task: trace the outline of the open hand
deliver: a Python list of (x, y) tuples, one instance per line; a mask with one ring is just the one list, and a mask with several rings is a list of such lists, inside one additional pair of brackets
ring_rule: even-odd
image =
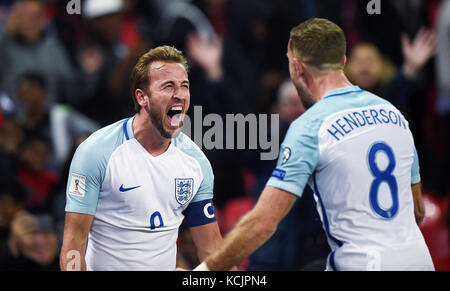
[(190, 60), (204, 69), (210, 79), (216, 80), (222, 78), (222, 69), (221, 62), (223, 50), (223, 41), (219, 39), (212, 42), (209, 42), (202, 37), (202, 36), (198, 34), (189, 35), (187, 39), (187, 54)]
[(424, 65), (436, 54), (438, 45), (436, 32), (430, 29), (422, 28), (420, 30), (412, 42), (409, 39), (406, 34), (401, 35), (402, 49), (404, 60), (403, 70), (406, 76), (412, 79), (416, 77)]

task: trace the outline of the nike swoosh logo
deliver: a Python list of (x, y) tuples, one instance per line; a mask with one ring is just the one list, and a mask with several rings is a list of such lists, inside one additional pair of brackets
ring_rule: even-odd
[(139, 186), (128, 188), (124, 188), (123, 185), (123, 183), (120, 187), (120, 192), (127, 192), (138, 188), (142, 186), (141, 185)]

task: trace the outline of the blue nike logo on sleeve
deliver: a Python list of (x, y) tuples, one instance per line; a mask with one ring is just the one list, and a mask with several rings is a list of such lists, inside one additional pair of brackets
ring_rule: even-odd
[(142, 186), (141, 185), (139, 186), (128, 188), (124, 188), (123, 185), (123, 183), (120, 187), (120, 192), (127, 192), (138, 188)]

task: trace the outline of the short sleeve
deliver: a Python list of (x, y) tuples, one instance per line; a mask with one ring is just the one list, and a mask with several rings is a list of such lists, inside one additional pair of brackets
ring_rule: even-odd
[(89, 151), (89, 144), (85, 142), (79, 146), (72, 160), (68, 180), (66, 192), (66, 212), (72, 212), (93, 215), (95, 215), (99, 195), (106, 167), (105, 163), (102, 160), (103, 157)]
[(412, 185), (420, 183), (421, 181), (420, 171), (419, 162), (417, 151), (415, 147), (414, 148), (414, 159), (411, 170), (411, 183)]
[(199, 188), (195, 196), (192, 201), (193, 202), (198, 202), (204, 200), (212, 200), (214, 195), (213, 196), (214, 182), (214, 177), (212, 168), (208, 160), (205, 156), (201, 156), (201, 157), (197, 159), (200, 165), (202, 171), (203, 177), (202, 183), (201, 183)]
[(314, 131), (315, 127), (301, 119), (293, 123), (289, 129), (280, 149), (280, 154), (276, 169), (273, 172), (266, 185), (274, 187), (292, 193), (301, 198), (304, 189), (312, 173), (315, 171), (319, 158), (318, 142), (317, 131)]

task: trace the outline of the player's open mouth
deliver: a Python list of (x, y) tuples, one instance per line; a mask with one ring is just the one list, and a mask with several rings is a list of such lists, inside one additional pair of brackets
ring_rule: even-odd
[(184, 118), (183, 110), (183, 106), (179, 105), (175, 105), (171, 107), (167, 113), (168, 122), (170, 126), (175, 127), (180, 127), (181, 124)]

